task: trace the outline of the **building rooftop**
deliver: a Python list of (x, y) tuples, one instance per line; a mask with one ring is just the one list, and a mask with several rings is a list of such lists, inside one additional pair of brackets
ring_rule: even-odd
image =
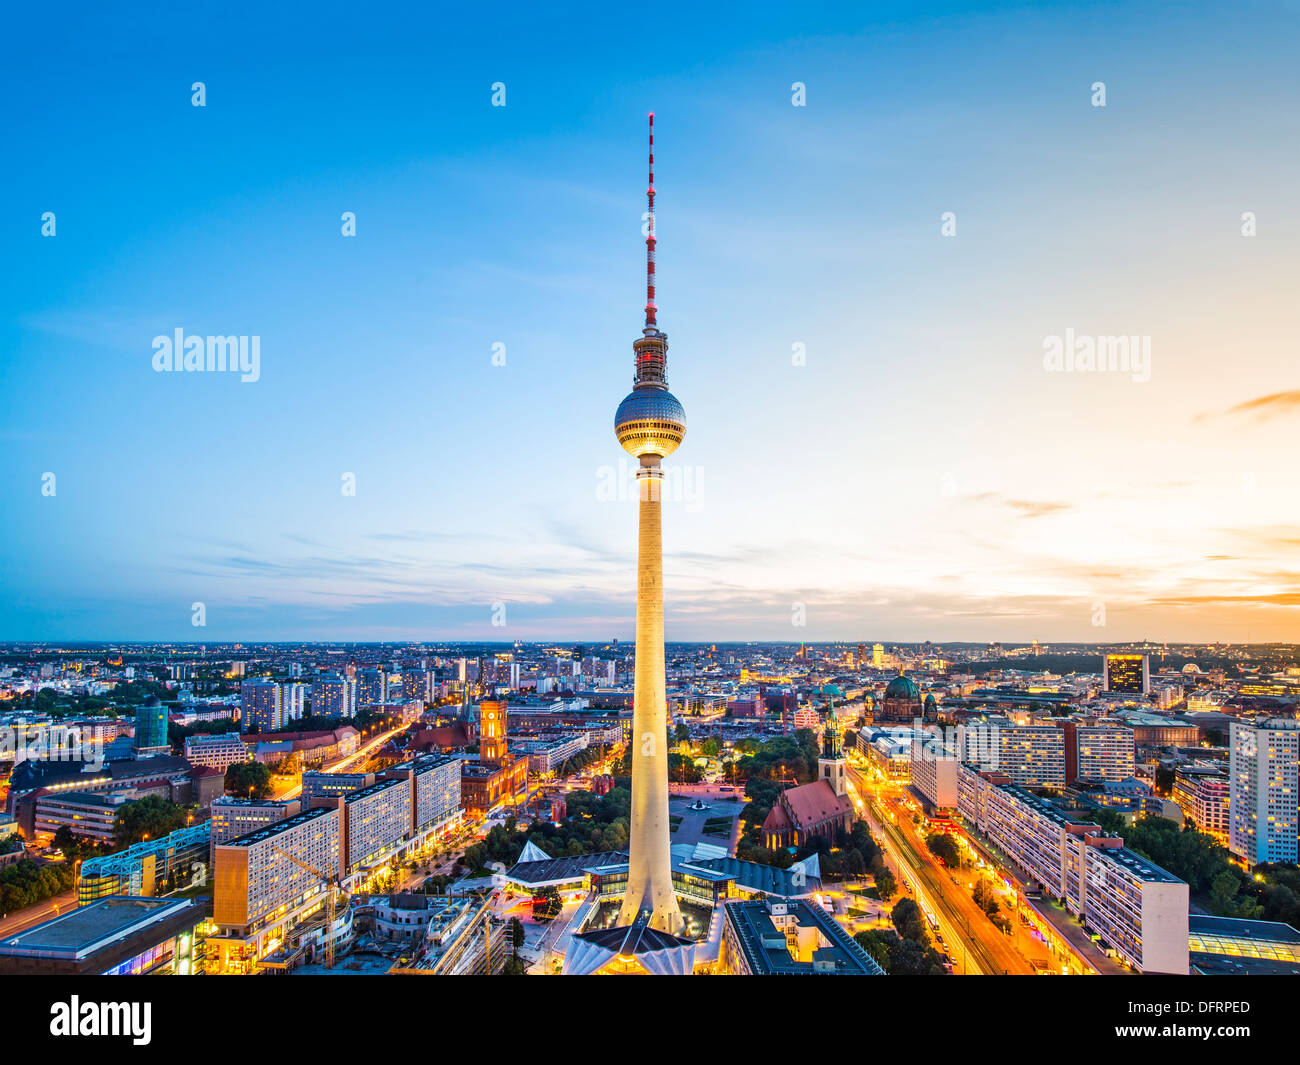
[(726, 902), (726, 918), (735, 930), (736, 939), (746, 956), (751, 970), (758, 975), (884, 975), (883, 970), (843, 929), (818, 906), (799, 901), (783, 903), (801, 928), (814, 925), (823, 944), (813, 951), (811, 961), (799, 961), (790, 953), (785, 934), (774, 925), (767, 901)]
[(734, 880), (738, 886), (749, 891), (754, 891), (785, 898), (791, 898), (816, 892), (821, 889), (821, 881), (819, 877), (804, 876), (801, 882), (797, 870), (789, 868), (784, 869), (731, 857), (718, 857), (701, 859), (688, 859), (681, 864), (686, 868), (705, 869)]
[(193, 899), (145, 898), (114, 896), (75, 909), (0, 941), (0, 955), (81, 958), (96, 952), (115, 941), (152, 924), (194, 909), (197, 921), (202, 905)]
[(1158, 883), (1183, 883), (1182, 879), (1125, 847), (1104, 850), (1106, 857), (1113, 861), (1117, 862), (1145, 882)]
[(1300, 945), (1300, 930), (1284, 922), (1268, 921), (1223, 917), (1201, 914), (1190, 914), (1189, 919), (1189, 935), (1194, 938), (1211, 937), (1243, 939)]
[(580, 880), (588, 869), (606, 871), (607, 867), (618, 866), (626, 867), (629, 859), (627, 852), (619, 851), (608, 851), (574, 856), (565, 856), (537, 861), (516, 863), (505, 875), (510, 881), (527, 886)]
[(336, 812), (335, 807), (316, 807), (269, 825), (263, 826), (243, 835), (218, 845), (223, 848), (235, 846), (248, 847), (293, 830), (308, 822)]

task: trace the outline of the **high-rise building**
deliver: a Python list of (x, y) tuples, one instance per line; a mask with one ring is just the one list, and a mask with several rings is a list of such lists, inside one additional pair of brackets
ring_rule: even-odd
[(137, 757), (151, 757), (170, 753), (170, 746), (168, 740), (168, 711), (156, 695), (149, 695), (137, 710), (135, 721), (135, 731), (133, 747)]
[(1109, 654), (1104, 657), (1103, 670), (1103, 691), (1120, 694), (1147, 695), (1150, 690), (1150, 677), (1149, 656), (1138, 654)]
[(282, 716), (285, 724), (303, 717), (305, 713), (307, 700), (310, 687), (307, 683), (301, 681), (293, 680), (282, 685)]
[(1064, 722), (1061, 726), (1065, 734), (1065, 783), (1069, 784), (1078, 779), (1118, 782), (1134, 776), (1135, 769), (1135, 746), (1133, 729), (1111, 725), (1079, 725), (1074, 722)]
[(254, 678), (242, 681), (240, 690), (241, 712), (241, 729), (248, 732), (255, 728), (262, 733), (281, 728), (285, 722), (282, 685), (265, 678)]
[(385, 676), (379, 668), (365, 668), (359, 671), (357, 678), (358, 688), (357, 697), (359, 706), (377, 705), (385, 702)]
[(956, 808), (958, 801), (957, 775), (959, 763), (955, 749), (945, 743), (943, 734), (936, 730), (915, 730), (912, 744), (910, 781), (935, 811), (948, 811)]
[(406, 702), (417, 701), (422, 704), (433, 700), (432, 687), (433, 675), (426, 670), (413, 668), (409, 668), (402, 671), (402, 697)]
[(300, 800), (283, 801), (268, 799), (258, 799), (222, 796), (211, 803), (211, 833), (210, 842), (213, 847), (282, 820), (297, 815), (301, 810)]
[(884, 648), (882, 644), (877, 643), (873, 645), (872, 654), (872, 667), (877, 670), (884, 669)]
[(1293, 719), (1271, 719), (1249, 724), (1234, 721), (1230, 727), (1230, 819), (1229, 850), (1249, 864), (1297, 862), (1297, 798), (1300, 791), (1300, 722)]
[(216, 734), (199, 734), (187, 737), (185, 741), (185, 757), (192, 765), (215, 768), (224, 772), (230, 765), (248, 761), (248, 748), (238, 732)]
[(1066, 732), (1053, 725), (1019, 725), (994, 721), (958, 725), (958, 752), (962, 763), (981, 770), (1004, 774), (1017, 786), (1063, 789), (1066, 782)]
[(635, 370), (633, 389), (620, 404), (615, 415), (615, 431), (620, 444), (638, 460), (638, 567), (632, 759), (632, 793), (629, 838), (629, 875), (618, 924), (631, 926), (648, 912), (650, 928), (675, 935), (685, 925), (671, 879), (669, 839), (667, 717), (663, 614), (662, 524), (661, 513), (662, 459), (674, 453), (686, 430), (684, 409), (666, 386), (667, 335), (658, 328), (655, 298), (655, 236), (653, 144), (653, 118), (651, 114), (647, 230), (647, 296), (643, 334), (633, 343)]
[(313, 681), (311, 692), (312, 714), (317, 717), (338, 718), (351, 718), (354, 713), (355, 682), (336, 674), (322, 674)]

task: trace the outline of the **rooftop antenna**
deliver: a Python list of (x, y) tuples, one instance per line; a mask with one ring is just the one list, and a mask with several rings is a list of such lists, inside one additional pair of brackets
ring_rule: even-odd
[(653, 136), (654, 113), (652, 111), (649, 115), (649, 171), (647, 195), (648, 199), (648, 223), (646, 243), (647, 251), (647, 301), (645, 311), (646, 331), (657, 330), (655, 295), (655, 250), (656, 244), (655, 221), (655, 198), (654, 175)]

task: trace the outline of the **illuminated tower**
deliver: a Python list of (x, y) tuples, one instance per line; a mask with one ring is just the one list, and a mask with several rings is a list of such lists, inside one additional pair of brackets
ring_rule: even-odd
[(615, 431), (620, 444), (641, 463), (637, 474), (639, 522), (634, 706), (632, 745), (632, 796), (629, 841), (630, 869), (619, 925), (631, 925), (648, 910), (650, 927), (677, 935), (684, 924), (671, 881), (669, 837), (667, 721), (663, 620), (661, 513), (662, 459), (677, 449), (685, 433), (685, 414), (680, 402), (668, 391), (665, 374), (667, 337), (657, 326), (655, 296), (655, 203), (652, 113), (649, 117), (650, 136), (647, 247), (647, 297), (643, 335), (634, 342), (635, 374), (632, 392), (620, 403), (615, 416)]

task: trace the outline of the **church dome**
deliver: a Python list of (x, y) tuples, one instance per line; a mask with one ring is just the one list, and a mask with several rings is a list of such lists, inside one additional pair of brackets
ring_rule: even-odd
[(903, 674), (891, 680), (885, 690), (884, 697), (888, 699), (895, 699), (920, 700), (919, 690), (914, 682)]

